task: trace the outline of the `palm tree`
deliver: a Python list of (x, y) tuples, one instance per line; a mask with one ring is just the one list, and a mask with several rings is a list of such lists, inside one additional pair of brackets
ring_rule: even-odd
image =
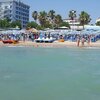
[(96, 24), (98, 26), (100, 26), (100, 21), (97, 21)]
[(62, 19), (61, 14), (60, 16), (59, 14), (55, 16), (55, 21), (56, 27), (60, 27), (58, 26), (62, 23)]
[(35, 10), (32, 14), (33, 19), (34, 17), (35, 23), (37, 20), (38, 16), (38, 12), (36, 11)]
[(52, 25), (53, 28), (54, 24), (55, 12), (54, 10), (50, 10), (48, 14), (49, 19), (50, 17), (50, 22)]
[(45, 11), (41, 11), (39, 14), (38, 18), (41, 25), (42, 26), (44, 27), (47, 20), (47, 13)]
[(71, 10), (70, 12), (69, 10), (69, 17), (71, 20), (75, 20), (73, 19), (76, 18), (76, 11), (75, 10)]
[(48, 14), (51, 19), (53, 20), (55, 16), (55, 11), (54, 10), (50, 10)]
[(86, 12), (84, 11), (83, 10), (79, 16), (79, 20), (81, 25), (83, 25), (83, 29), (84, 29), (84, 25), (89, 23), (91, 20), (90, 15)]
[(69, 10), (69, 17), (72, 21), (73, 26), (74, 26), (74, 22), (73, 22), (76, 17), (76, 11), (75, 10), (71, 10), (70, 12)]

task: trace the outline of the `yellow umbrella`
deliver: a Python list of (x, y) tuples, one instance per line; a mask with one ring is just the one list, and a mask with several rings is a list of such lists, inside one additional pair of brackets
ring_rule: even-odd
[(39, 31), (37, 29), (33, 28), (28, 31), (30, 32), (37, 33)]

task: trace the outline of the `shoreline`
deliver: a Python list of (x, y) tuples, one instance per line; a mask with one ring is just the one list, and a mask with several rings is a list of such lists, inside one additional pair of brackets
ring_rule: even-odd
[(84, 46), (82, 46), (81, 42), (79, 47), (77, 46), (77, 42), (73, 42), (69, 41), (61, 42), (56, 41), (52, 43), (39, 43), (28, 41), (24, 41), (26, 42), (20, 41), (19, 43), (15, 44), (3, 44), (1, 40), (0, 43), (0, 47), (4, 47), (13, 46), (11, 47), (15, 46), (18, 47), (22, 46), (27, 47), (41, 47), (46, 48), (47, 47), (56, 48), (69, 47), (75, 47), (80, 48), (89, 47), (93, 48), (91, 47), (96, 47), (100, 48), (100, 41), (93, 43), (94, 42), (90, 43), (90, 47), (85, 41)]

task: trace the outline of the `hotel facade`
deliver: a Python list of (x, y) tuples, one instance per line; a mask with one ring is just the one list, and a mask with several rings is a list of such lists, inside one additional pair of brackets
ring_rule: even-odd
[(29, 16), (30, 6), (23, 3), (23, 2), (16, 0), (11, 0), (7, 1), (1, 1), (0, 4), (0, 19), (3, 19), (8, 18), (12, 21), (10, 22), (14, 21), (18, 21), (16, 20), (21, 21), (22, 28), (25, 28), (27, 24), (29, 21)]

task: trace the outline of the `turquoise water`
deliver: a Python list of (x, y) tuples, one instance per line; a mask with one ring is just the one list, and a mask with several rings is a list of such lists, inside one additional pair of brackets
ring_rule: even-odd
[(100, 100), (100, 49), (82, 48), (84, 49), (78, 48), (43, 48), (23, 47), (3, 47), (5, 48), (0, 48), (0, 100)]

